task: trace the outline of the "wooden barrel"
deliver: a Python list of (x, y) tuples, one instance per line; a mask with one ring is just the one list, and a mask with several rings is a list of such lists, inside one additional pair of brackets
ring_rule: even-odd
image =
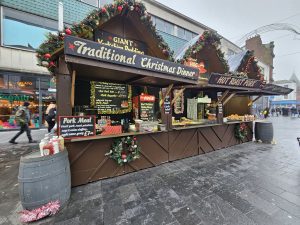
[(66, 204), (70, 196), (71, 188), (70, 168), (69, 163), (67, 150), (65, 150), (56, 154), (48, 156), (39, 157), (40, 153), (38, 152), (34, 153), (21, 157), (19, 171), (18, 179), (19, 183), (19, 190), (20, 200), (23, 208), (28, 209), (34, 209), (46, 204), (51, 201), (59, 200), (62, 207)]
[(272, 122), (266, 121), (262, 121), (260, 122), (255, 122), (255, 137), (256, 141), (260, 140), (265, 143), (271, 143), (273, 139), (273, 127)]

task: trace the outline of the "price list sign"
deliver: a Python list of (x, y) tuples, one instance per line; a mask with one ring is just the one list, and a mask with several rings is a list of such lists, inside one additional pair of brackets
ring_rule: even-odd
[(95, 116), (60, 116), (59, 119), (59, 135), (60, 135), (66, 139), (93, 136), (95, 135)]
[(96, 82), (92, 81), (91, 84), (91, 105), (101, 113), (104, 114), (118, 114), (125, 113), (131, 110), (131, 91), (131, 87), (127, 85), (114, 83), (102, 82)]
[(154, 119), (154, 108), (155, 96), (147, 95), (141, 95), (140, 98), (140, 116), (141, 120), (148, 121), (153, 121)]

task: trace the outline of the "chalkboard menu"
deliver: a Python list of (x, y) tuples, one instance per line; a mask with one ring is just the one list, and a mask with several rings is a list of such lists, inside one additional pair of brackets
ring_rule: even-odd
[(140, 116), (141, 120), (148, 121), (154, 121), (154, 102), (142, 102), (141, 100), (140, 105)]
[(94, 136), (95, 134), (95, 116), (60, 116), (59, 119), (59, 128), (58, 134), (67, 139), (70, 138), (76, 138), (81, 137)]
[(97, 109), (99, 114), (119, 114), (126, 113), (131, 111), (131, 86), (123, 84), (112, 83), (104, 82), (99, 82), (91, 81), (91, 106), (96, 109)]
[(168, 95), (167, 95), (164, 100), (164, 110), (165, 114), (170, 114), (171, 108), (170, 96)]

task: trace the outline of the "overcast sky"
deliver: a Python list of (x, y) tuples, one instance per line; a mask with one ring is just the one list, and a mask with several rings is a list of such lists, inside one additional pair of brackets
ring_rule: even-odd
[[(214, 0), (156, 0), (171, 8), (216, 30), (220, 34), (234, 43), (246, 34), (260, 27), (274, 23), (287, 23), (293, 25), (300, 33), (300, 0)], [(277, 80), (290, 78), (294, 71), (300, 80), (300, 35), (296, 35), (288, 31), (271, 31), (260, 35), (264, 43), (268, 43), (273, 40), (275, 45), (274, 74), (274, 79)]]

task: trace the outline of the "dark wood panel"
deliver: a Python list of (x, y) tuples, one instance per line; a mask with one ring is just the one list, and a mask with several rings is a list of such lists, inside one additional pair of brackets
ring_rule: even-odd
[(185, 130), (175, 131), (169, 132), (169, 160), (171, 161), (175, 160), (189, 157), (193, 156), (198, 155), (198, 144), (197, 129), (188, 129), (190, 130)]
[(182, 130), (151, 134), (136, 136), (138, 142), (141, 147), (141, 153), (140, 158), (124, 166), (120, 166), (113, 160), (104, 155), (109, 151), (114, 138), (112, 138), (65, 143), (69, 153), (70, 167), (71, 165), (72, 187), (101, 179), (117, 176), (124, 174), (159, 165), (166, 162), (198, 155), (252, 140), (252, 123), (246, 123), (248, 127), (248, 135), (242, 142), (234, 137), (234, 129), (237, 124), (232, 124)]
[(143, 169), (159, 165), (168, 161), (168, 134), (166, 131), (165, 133), (161, 133), (137, 136), (137, 140), (141, 148), (141, 154), (140, 158), (124, 166), (119, 166), (116, 162), (105, 155), (109, 150), (113, 142), (113, 138), (66, 143), (66, 146), (68, 150), (71, 170), (72, 182), (72, 186), (75, 186), (102, 179), (116, 176)]
[(208, 141), (204, 135), (203, 137), (201, 130), (204, 128), (199, 128), (198, 131), (198, 140), (199, 150), (199, 154), (206, 153), (210, 152), (214, 150), (212, 145), (210, 143), (209, 138)]

